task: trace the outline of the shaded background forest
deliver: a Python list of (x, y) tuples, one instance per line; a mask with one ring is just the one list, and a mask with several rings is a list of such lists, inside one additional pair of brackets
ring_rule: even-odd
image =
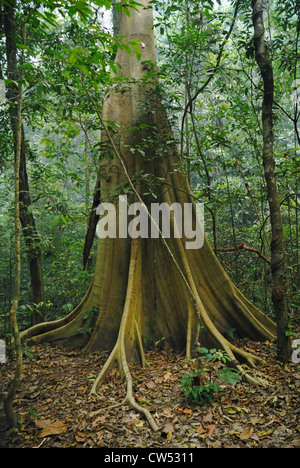
[[(262, 136), (261, 119), (262, 81), (255, 62), (252, 19), (250, 2), (240, 2), (238, 17), (228, 41), (223, 43), (231, 24), (235, 4), (228, 1), (158, 0), (154, 3), (159, 72), (164, 100), (195, 196), (200, 201), (205, 203), (205, 231), (220, 260), (231, 278), (246, 296), (268, 315), (272, 315), (270, 255), (270, 229), (269, 210), (262, 163)], [(76, 306), (85, 293), (93, 272), (96, 254), (96, 238), (85, 269), (83, 266), (83, 251), (100, 158), (110, 157), (108, 149), (101, 144), (101, 125), (85, 92), (86, 86), (100, 106), (107, 87), (113, 87), (117, 81), (111, 77), (116, 49), (111, 16), (101, 7), (105, 2), (79, 2), (68, 2), (68, 15), (62, 7), (54, 10), (61, 2), (42, 2), (50, 8), (32, 10), (33, 2), (16, 2), (16, 25), (27, 19), (27, 42), (18, 41), (18, 64), (24, 87), (23, 120), (26, 144), (27, 168), (31, 201), (26, 209), (34, 218), (43, 260), (44, 294), (39, 304), (34, 303), (28, 264), (28, 250), (22, 237), (22, 294), (19, 309), (19, 324), (21, 329), (27, 328), (40, 313), (47, 321), (64, 316)], [(265, 15), (268, 48), (274, 71), (275, 89), (275, 156), (290, 276), (289, 304), (292, 323), (299, 318), (300, 291), (299, 226), (300, 141), (299, 132), (300, 98), (299, 57), (300, 5), (298, 0), (267, 1)], [(1, 76), (0, 103), (0, 246), (0, 335), (9, 334), (9, 311), (13, 295), (14, 263), (14, 148), (7, 102), (4, 87), (11, 85), (6, 75), (7, 63), (4, 26), (0, 26), (0, 72)], [(187, 103), (203, 87), (202, 91), (189, 107), (184, 122), (183, 117)], [(134, 43), (127, 49), (130, 54), (137, 52)], [(155, 190), (155, 184), (149, 179), (149, 190)], [(128, 84), (123, 80), (124, 91)]]

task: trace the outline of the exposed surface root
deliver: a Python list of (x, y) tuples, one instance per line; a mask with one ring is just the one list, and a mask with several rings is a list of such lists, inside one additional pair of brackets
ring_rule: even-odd
[(265, 386), (270, 386), (270, 383), (264, 379), (263, 379), (259, 377), (255, 378), (250, 375), (241, 365), (238, 365), (237, 368), (238, 369), (240, 373), (242, 378), (246, 380), (249, 384), (256, 386), (262, 386), (267, 387)]
[(125, 398), (123, 402), (131, 406), (145, 417), (154, 432), (159, 431), (158, 427), (149, 411), (137, 403), (133, 394), (133, 385), (132, 378), (128, 363), (128, 355), (130, 358), (135, 348), (142, 364), (145, 364), (144, 352), (140, 335), (138, 323), (140, 319), (141, 307), (141, 266), (142, 262), (141, 256), (140, 239), (131, 241), (131, 256), (128, 280), (127, 294), (117, 342), (105, 365), (96, 380), (91, 390), (92, 395), (97, 396), (97, 390), (112, 367), (117, 363), (119, 370), (125, 381), (127, 389)]
[(48, 322), (44, 322), (36, 325), (20, 333), (20, 338), (22, 342), (27, 342), (30, 344), (34, 345), (42, 343), (51, 343), (51, 341), (55, 341), (59, 336), (65, 334), (60, 332), (64, 330), (63, 326), (64, 327), (70, 327), (71, 322), (75, 322), (84, 308), (89, 296), (92, 289), (93, 283), (91, 282), (86, 294), (82, 300), (79, 304), (71, 313), (67, 315), (62, 319), (54, 321)]

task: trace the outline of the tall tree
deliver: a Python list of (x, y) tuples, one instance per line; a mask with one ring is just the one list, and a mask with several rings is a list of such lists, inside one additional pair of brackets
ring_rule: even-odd
[(253, 12), (253, 22), (255, 33), (254, 39), (255, 49), (255, 57), (262, 76), (263, 84), (262, 122), (263, 134), (263, 162), (268, 198), (272, 231), (271, 254), (271, 265), (273, 281), (272, 299), (276, 316), (277, 328), (277, 352), (278, 358), (282, 361), (289, 361), (291, 355), (290, 340), (288, 333), (288, 321), (289, 323), (288, 311), (287, 292), (288, 280), (282, 218), (275, 168), (274, 149), (273, 113), (274, 93), (274, 81), (273, 68), (269, 59), (267, 46), (266, 42), (264, 20), (263, 16), (264, 12), (264, 0), (253, 0), (252, 4)]
[[(111, 355), (94, 384), (92, 392), (96, 393), (98, 387), (111, 367), (117, 364), (127, 383), (126, 401), (145, 414), (153, 430), (158, 429), (149, 412), (137, 405), (133, 397), (131, 376), (129, 366), (130, 359), (137, 356), (144, 365), (144, 344), (161, 340), (174, 349), (181, 351), (186, 348), (187, 357), (198, 344), (215, 345), (224, 349), (234, 364), (240, 369), (239, 361), (245, 361), (253, 367), (261, 360), (236, 346), (224, 336), (229, 329), (236, 329), (236, 337), (247, 337), (258, 340), (274, 339), (276, 332), (275, 324), (245, 298), (232, 282), (220, 264), (206, 238), (201, 249), (185, 249), (186, 238), (175, 236), (167, 240), (161, 235), (157, 238), (134, 238), (125, 235), (115, 238), (99, 239), (97, 260), (93, 280), (86, 295), (77, 308), (62, 320), (40, 324), (22, 333), (22, 338), (32, 343), (49, 342), (73, 347), (82, 346), (88, 351), (111, 349)], [(128, 10), (127, 5), (118, 4), (121, 43), (116, 55), (117, 73), (115, 84), (107, 91), (101, 113), (98, 104), (84, 83), (87, 95), (92, 103), (102, 125), (102, 137), (107, 154), (102, 156), (100, 171), (101, 203), (114, 201), (118, 220), (119, 206), (116, 196), (130, 193), (130, 202), (143, 202), (148, 217), (153, 202), (165, 203), (169, 206), (176, 202), (182, 207), (186, 204), (192, 204), (194, 228), (197, 222), (194, 201), (174, 140), (166, 112), (161, 100), (156, 69), (156, 54), (153, 27), (153, 13), (150, 0), (143, 0), (143, 6)], [(140, 43), (138, 52), (131, 50), (128, 44), (137, 38)], [(259, 383), (247, 372), (244, 376), (250, 381)], [(172, 227), (177, 230), (176, 220), (171, 216)], [(81, 332), (90, 328), (94, 329), (91, 335)]]
[[(33, 303), (37, 305), (44, 301), (44, 285), (42, 255), (40, 244), (40, 239), (32, 211), (32, 207), (27, 170), (27, 154), (28, 148), (26, 147), (24, 127), (22, 122), (21, 135), (20, 170), (20, 217), (26, 248), (30, 272)], [(18, 53), (17, 46), (18, 36), (15, 13), (16, 2), (12, 0), (3, 5), (1, 9), (6, 41), (7, 73), (6, 95), (9, 105), (9, 111), (14, 142), (15, 154), (17, 154), (17, 135), (18, 121), (17, 117), (18, 87), (18, 83), (20, 79), (18, 63)], [(42, 315), (36, 312), (33, 316), (33, 322), (36, 323), (42, 321)], [(22, 20), (26, 21), (25, 16)]]
[[(20, 228), (20, 175), (21, 157), (22, 135), (22, 118), (23, 88), (21, 79), (18, 84), (18, 88), (15, 126), (15, 161), (14, 184), (14, 205), (15, 211), (14, 215), (15, 235), (15, 262), (16, 266), (14, 286), (14, 294), (10, 311), (10, 319), (16, 355), (16, 366), (14, 378), (10, 386), (7, 394), (4, 400), (4, 404), (8, 425), (12, 428), (17, 427), (17, 418), (13, 406), (13, 402), (21, 379), (22, 371), (22, 350), (19, 330), (17, 318), (17, 311), (20, 299), (21, 283), (21, 251)], [(22, 38), (25, 38), (25, 28), (22, 28)]]

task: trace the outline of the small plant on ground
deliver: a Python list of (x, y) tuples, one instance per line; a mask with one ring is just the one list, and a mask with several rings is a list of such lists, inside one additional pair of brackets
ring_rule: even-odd
[[(193, 368), (187, 373), (181, 375), (180, 384), (181, 382), (181, 390), (190, 402), (203, 406), (212, 400), (215, 393), (222, 390), (220, 383), (225, 383), (233, 385), (241, 380), (241, 377), (237, 369), (224, 365), (231, 360), (224, 351), (215, 349), (200, 348), (197, 352), (197, 358), (193, 362)], [(208, 364), (208, 362), (214, 362), (216, 371), (214, 377), (219, 382), (213, 381), (213, 372), (205, 367), (205, 363)]]

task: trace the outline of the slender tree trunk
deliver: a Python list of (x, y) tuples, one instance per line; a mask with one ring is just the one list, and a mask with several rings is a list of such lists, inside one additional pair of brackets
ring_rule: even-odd
[[(224, 166), (226, 181), (227, 190), (231, 216), (232, 235), (233, 245), (236, 246), (237, 244), (237, 240), (235, 223), (234, 216), (234, 211), (233, 207), (231, 190), (229, 181), (227, 167), (225, 162)], [(236, 284), (239, 284), (240, 280), (239, 276), (238, 259), (238, 253), (236, 250), (234, 262), (235, 264), (235, 278)], [(225, 160), (224, 156), (223, 155), (223, 160)]]
[(9, 427), (13, 428), (17, 428), (17, 419), (13, 407), (13, 401), (20, 383), (22, 371), (22, 352), (21, 343), (17, 320), (17, 311), (20, 298), (21, 264), (20, 229), (20, 169), (21, 153), (22, 131), (22, 84), (19, 84), (18, 89), (17, 111), (16, 132), (16, 146), (15, 169), (15, 252), (15, 286), (14, 295), (10, 312), (10, 319), (16, 355), (16, 368), (14, 378), (9, 389), (6, 397), (4, 401), (4, 406)]
[(87, 222), (87, 227), (88, 225), (88, 218), (90, 210), (90, 177), (89, 156), (89, 145), (88, 130), (85, 130), (85, 140), (84, 161), (85, 181), (85, 207)]
[[(298, 128), (298, 123), (300, 116), (300, 83), (297, 79), (298, 63), (299, 52), (300, 32), (300, 3), (296, 4), (295, 12), (298, 16), (296, 40), (296, 47), (294, 71), (293, 79), (296, 88), (295, 92), (294, 107), (294, 116), (293, 120), (294, 128), (294, 144), (295, 148), (300, 145), (300, 136)], [(296, 208), (295, 212), (296, 230), (296, 246), (295, 250), (296, 254), (296, 264), (298, 265), (296, 268), (296, 277), (292, 284), (296, 284), (297, 288), (300, 289), (300, 259), (299, 236), (299, 228), (297, 202), (298, 197), (299, 181), (299, 175), (297, 172), (296, 177), (295, 188)], [(299, 153), (295, 151), (294, 155), (295, 161)]]
[[(44, 301), (45, 297), (44, 290), (42, 255), (40, 245), (40, 239), (37, 230), (34, 217), (30, 209), (32, 204), (29, 189), (29, 185), (26, 164), (26, 145), (25, 141), (24, 128), (22, 123), (21, 133), (20, 166), (20, 217), (29, 265), (30, 272), (33, 303), (37, 305)], [(15, 25), (15, 15), (14, 13), (15, 1), (11, 1), (9, 5), (4, 5), (2, 17), (4, 25), (6, 40), (7, 70), (7, 77), (15, 83), (7, 84), (7, 98), (9, 102), (9, 109), (13, 134), (15, 150), (15, 155), (17, 152), (17, 108), (18, 90), (16, 84), (19, 79), (19, 75), (17, 59), (17, 50), (16, 41), (17, 33)], [(38, 323), (43, 321), (43, 316), (39, 313), (33, 314), (33, 323)]]
[(289, 321), (287, 296), (288, 278), (286, 264), (286, 256), (284, 240), (283, 227), (275, 169), (274, 148), (273, 116), (274, 82), (272, 65), (269, 59), (265, 35), (265, 31), (263, 15), (264, 9), (264, 0), (252, 0), (255, 49), (255, 57), (262, 76), (264, 87), (264, 96), (262, 106), (263, 146), (263, 161), (267, 190), (270, 214), (272, 232), (271, 253), (271, 264), (273, 280), (272, 300), (273, 302), (277, 325), (277, 356), (282, 361), (287, 361), (291, 359), (290, 339), (287, 335)]
[(89, 211), (89, 215), (87, 219), (87, 230), (85, 238), (83, 253), (83, 269), (85, 269), (87, 265), (89, 260), (89, 256), (92, 248), (96, 232), (96, 227), (98, 222), (99, 216), (96, 211), (100, 203), (100, 176), (98, 173), (97, 177), (94, 190), (92, 205)]

